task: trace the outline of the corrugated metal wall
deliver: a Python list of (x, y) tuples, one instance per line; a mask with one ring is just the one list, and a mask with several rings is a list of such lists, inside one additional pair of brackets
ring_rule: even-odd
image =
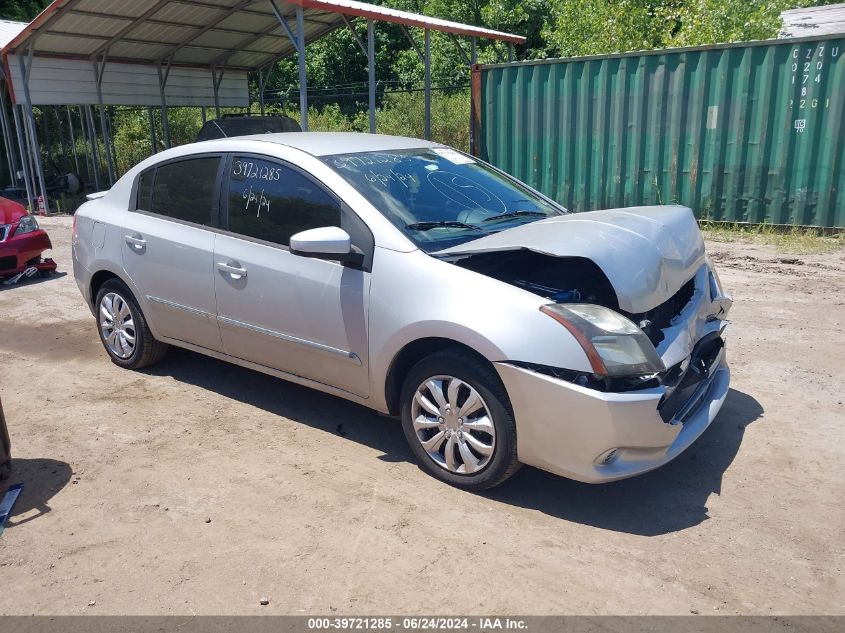
[[(35, 56), (33, 60), (30, 90), (33, 105), (95, 105), (99, 103), (92, 61)], [(110, 62), (106, 65), (103, 77), (102, 88), (104, 103), (111, 105), (144, 106), (157, 106), (161, 104), (157, 66), (150, 64), (143, 65)], [(210, 69), (179, 67), (172, 67), (165, 89), (168, 106), (215, 106), (212, 73)], [(249, 101), (247, 72), (227, 70), (222, 78), (218, 93), (221, 107), (246, 107)], [(24, 91), (19, 60), (16, 55), (9, 55), (8, 60), (11, 80), (17, 103), (24, 103)]]
[(699, 217), (725, 221), (845, 227), (845, 38), (810, 38), (618, 55), (475, 67), (473, 79), (473, 118), (476, 154), (577, 211), (657, 203), (679, 203), (692, 207)]

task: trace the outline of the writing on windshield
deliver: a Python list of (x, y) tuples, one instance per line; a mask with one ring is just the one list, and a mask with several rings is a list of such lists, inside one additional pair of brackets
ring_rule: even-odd
[(389, 219), (423, 249), (436, 250), (520, 223), (528, 222), (559, 214), (560, 210), (516, 181), (472, 158), (449, 148), (425, 148), (412, 150), (356, 153), (324, 157), (324, 161), (336, 170)]

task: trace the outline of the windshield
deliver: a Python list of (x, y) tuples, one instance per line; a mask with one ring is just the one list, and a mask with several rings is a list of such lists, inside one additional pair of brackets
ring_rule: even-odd
[(446, 147), (342, 154), (324, 157), (323, 161), (337, 171), (419, 247), (428, 252), (440, 250), (518, 225), (564, 213), (561, 208), (534, 193), (516, 181), (471, 157)]

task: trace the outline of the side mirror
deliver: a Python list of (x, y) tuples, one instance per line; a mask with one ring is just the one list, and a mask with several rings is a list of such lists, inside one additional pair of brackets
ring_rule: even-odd
[(332, 226), (327, 226), (306, 230), (291, 236), (289, 243), (290, 252), (298, 256), (335, 261), (355, 266), (362, 266), (364, 259), (364, 254), (351, 245), (351, 236), (341, 228)]

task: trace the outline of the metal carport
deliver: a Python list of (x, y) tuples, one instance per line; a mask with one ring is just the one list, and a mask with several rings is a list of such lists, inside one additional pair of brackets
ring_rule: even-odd
[[(376, 100), (374, 26), (376, 20), (400, 24), (425, 67), (425, 136), (430, 137), (431, 86), (430, 31), (446, 32), (460, 51), (464, 63), (475, 63), (476, 37), (497, 40), (510, 44), (524, 42), (524, 37), (350, 0), (106, 0), (55, 0), (0, 51), (13, 106), (20, 105), (24, 120), (17, 125), (23, 171), (32, 163), (26, 182), (31, 206), (34, 190), (47, 197), (32, 106), (75, 105), (86, 108), (89, 130), (94, 130), (92, 108), (98, 107), (110, 183), (115, 177), (104, 105), (156, 106), (161, 108), (166, 146), (170, 146), (166, 107), (182, 105), (220, 107), (249, 105), (247, 73), (257, 72), (263, 114), (263, 88), (277, 60), (298, 53), (301, 124), (304, 131), (308, 129), (308, 102), (305, 57), (306, 45), (339, 28), (349, 28), (369, 61), (369, 129), (375, 133), (375, 104)], [(362, 40), (352, 28), (353, 19), (367, 19), (367, 41)], [(411, 27), (424, 30), (422, 47), (413, 37)], [(456, 36), (470, 37), (469, 54)], [(32, 160), (26, 161), (23, 143), (28, 145)]]

